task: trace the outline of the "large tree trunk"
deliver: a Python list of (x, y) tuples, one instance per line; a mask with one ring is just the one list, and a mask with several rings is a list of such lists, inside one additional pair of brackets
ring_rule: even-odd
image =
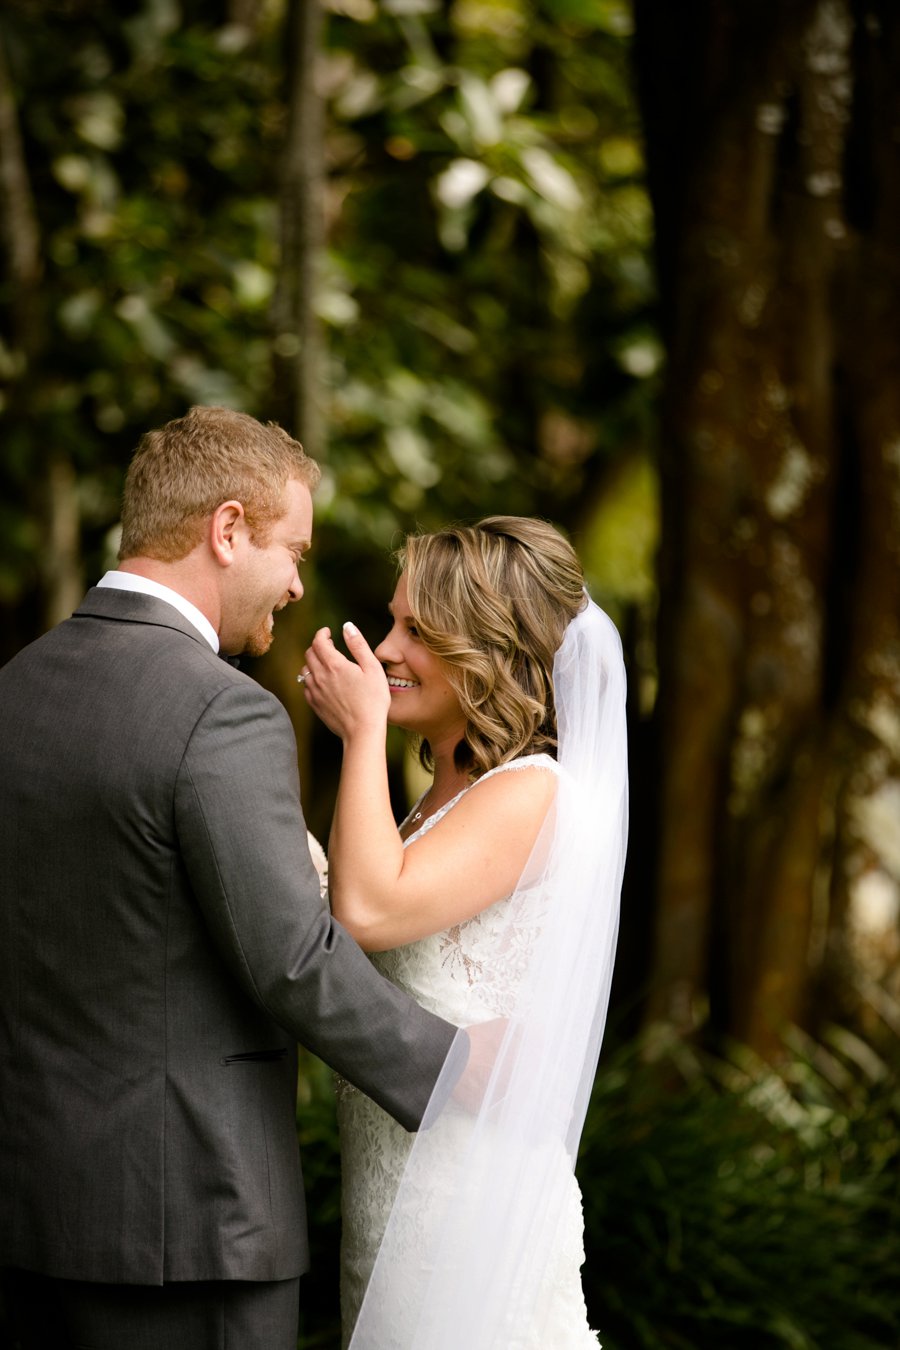
[(881, 1019), (900, 1034), (900, 640), (900, 15), (894, 5), (859, 5), (855, 43), (857, 96), (850, 141), (853, 196), (848, 203), (848, 221), (855, 241), (836, 311), (846, 383), (846, 496), (855, 509), (845, 630), (846, 664), (834, 763), (835, 860), (826, 971), (845, 1011), (847, 1001), (865, 1026)]
[[(845, 500), (846, 460), (858, 442), (863, 464), (878, 460), (898, 428), (889, 356), (874, 320), (857, 327), (846, 375), (841, 366), (844, 304), (866, 314), (865, 259), (872, 245), (848, 221), (844, 168), (851, 151), (854, 19), (845, 0), (803, 0), (774, 4), (636, 0), (637, 57), (657, 224), (660, 282), (669, 361), (663, 425), (660, 665), (661, 827), (653, 1012), (689, 1028), (710, 1000), (713, 1026), (774, 1054), (786, 1024), (811, 1018), (810, 996), (851, 860), (842, 840), (853, 810), (843, 799), (861, 769), (861, 747), (847, 731), (852, 686), (871, 658), (896, 672), (890, 625), (872, 616), (896, 611), (896, 557), (868, 491), (875, 469), (865, 469), (855, 512)], [(837, 604), (848, 585), (843, 564), (853, 540), (865, 541), (851, 604)], [(874, 178), (898, 172), (896, 164), (880, 163)], [(882, 241), (896, 262), (900, 238)], [(853, 364), (866, 367), (868, 386), (853, 374)]]

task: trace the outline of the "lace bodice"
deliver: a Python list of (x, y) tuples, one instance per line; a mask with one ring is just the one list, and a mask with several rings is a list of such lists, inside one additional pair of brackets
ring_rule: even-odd
[[(428, 1009), (461, 1026), (510, 1015), (528, 968), (531, 948), (547, 916), (547, 897), (519, 886), (517, 911), (511, 915), (508, 900), (501, 900), (462, 923), (397, 949), (374, 954), (371, 959), (382, 973)], [(337, 1080), (338, 1112), (342, 1149), (343, 1234), (342, 1239), (342, 1315), (346, 1345), (364, 1293), (413, 1137), (361, 1092), (342, 1080)], [(588, 1328), (579, 1272), (584, 1258), (580, 1193), (572, 1176), (570, 1210), (541, 1309), (541, 1327), (519, 1327), (510, 1333), (509, 1346), (521, 1350), (597, 1350), (597, 1338)], [(555, 759), (543, 753), (502, 764), (477, 781), (500, 773), (524, 770), (559, 773)], [(409, 1258), (414, 1261), (420, 1237), (429, 1222), (429, 1196), (422, 1196), (416, 1212), (408, 1216)], [(432, 815), (404, 842), (407, 848), (433, 827), (477, 784), (472, 784)], [(432, 1181), (436, 1194), (441, 1188), (439, 1136), (436, 1132)], [(383, 1346), (403, 1347), (402, 1335), (394, 1324), (384, 1330)], [(417, 802), (404, 825), (414, 818)]]
[[(501, 900), (462, 923), (404, 946), (372, 955), (373, 964), (387, 977), (431, 1011), (460, 1026), (509, 1014), (528, 956), (535, 925), (541, 918), (538, 896), (529, 911), (511, 934), (506, 900)], [(557, 773), (557, 764), (549, 755), (541, 754), (513, 760), (485, 773), (477, 782), (504, 772), (539, 769)], [(430, 830), (477, 784), (467, 787), (427, 819), (404, 843), (407, 848)], [(406, 820), (412, 819), (418, 802)]]

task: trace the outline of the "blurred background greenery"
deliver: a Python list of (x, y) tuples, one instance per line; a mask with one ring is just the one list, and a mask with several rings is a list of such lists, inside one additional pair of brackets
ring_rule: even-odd
[[(632, 834), (612, 1016), (579, 1164), (587, 1218), (586, 1296), (607, 1350), (779, 1347), (879, 1350), (900, 1346), (898, 1096), (900, 985), (900, 12), (890, 0), (232, 0), (6, 0), (0, 12), (0, 661), (68, 613), (114, 557), (121, 477), (140, 434), (198, 403), (224, 403), (283, 423), (324, 466), (305, 603), (280, 617), (277, 645), (251, 672), (285, 701), (295, 724), (310, 827), (326, 838), (339, 762), (335, 740), (311, 724), (293, 678), (314, 628), (352, 616), (374, 640), (382, 632), (396, 548), (408, 530), (498, 512), (544, 515), (566, 529), (584, 560), (592, 593), (620, 625), (630, 673)], [(337, 1156), (329, 1074), (307, 1057), (297, 1099), (315, 1245), (300, 1344), (336, 1346)], [(398, 808), (407, 791), (400, 740), (390, 742)]]

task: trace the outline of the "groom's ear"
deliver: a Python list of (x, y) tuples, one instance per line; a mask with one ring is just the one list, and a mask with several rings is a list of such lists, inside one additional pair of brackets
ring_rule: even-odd
[(231, 566), (235, 559), (238, 544), (242, 534), (247, 530), (243, 505), (235, 500), (229, 500), (217, 507), (210, 518), (207, 536), (211, 550), (218, 563), (224, 567)]

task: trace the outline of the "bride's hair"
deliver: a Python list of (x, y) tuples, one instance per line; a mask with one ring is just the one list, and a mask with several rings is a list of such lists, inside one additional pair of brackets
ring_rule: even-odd
[[(569, 622), (585, 604), (583, 571), (573, 548), (552, 525), (539, 519), (496, 515), (471, 526), (452, 526), (431, 534), (409, 536), (398, 557), (407, 580), (409, 604), (424, 645), (444, 662), (445, 676), (458, 696), (466, 721), (465, 739), (456, 747), (455, 762), (474, 778), (501, 763), (525, 753), (554, 752), (557, 740), (552, 677), (554, 657)], [(426, 767), (432, 767), (430, 746), (423, 740), (419, 755)]]

